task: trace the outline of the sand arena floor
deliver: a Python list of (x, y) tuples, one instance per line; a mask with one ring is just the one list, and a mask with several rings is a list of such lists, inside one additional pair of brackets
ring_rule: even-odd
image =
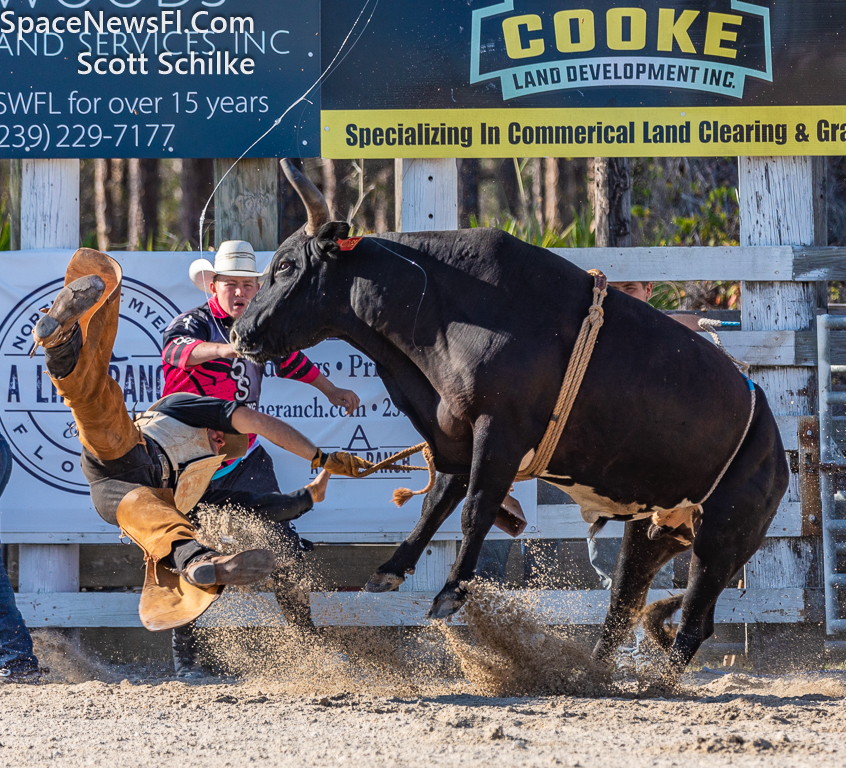
[(466, 631), (439, 624), (400, 643), (388, 633), (362, 630), (337, 631), (310, 649), (282, 630), (260, 632), (245, 630), (217, 633), (213, 639), (217, 662), (228, 666), (230, 675), (188, 684), (171, 679), (162, 665), (107, 666), (84, 656), (66, 641), (47, 634), (37, 634), (37, 650), (51, 671), (44, 684), (32, 686), (0, 685), (0, 767), (76, 766), (338, 766), (576, 766), (583, 768), (662, 766), (832, 766), (846, 764), (846, 672), (831, 671), (766, 678), (745, 673), (688, 672), (678, 688), (671, 689), (648, 675), (606, 674), (591, 667), (585, 653), (559, 632), (544, 626), (529, 607), (483, 592), (470, 602)]

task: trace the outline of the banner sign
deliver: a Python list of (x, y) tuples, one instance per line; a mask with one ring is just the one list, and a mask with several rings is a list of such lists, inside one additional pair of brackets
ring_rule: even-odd
[[(319, 2), (291, 0), (1, 0), (0, 13), (0, 158), (93, 158), (238, 157), (276, 121), (320, 76)], [(319, 107), (304, 101), (248, 154), (252, 157), (319, 156)]]
[[(588, 0), (566, 3), (556, 0), (494, 0), (443, 5), (429, 0), (401, 0), (378, 6), (364, 35), (322, 89), (322, 155), (335, 158), (390, 157), (835, 155), (846, 145), (846, 65), (841, 44), (846, 32), (846, 4), (832, 0), (647, 0), (635, 4), (612, 0)], [(323, 0), (324, 57), (334, 49), (358, 12), (342, 0)]]
[[(45, 371), (43, 351), (30, 358), (33, 325), (61, 287), (71, 251), (29, 251), (5, 259), (0, 288), (0, 384), (0, 430), (10, 446), (15, 462), (9, 484), (0, 499), (0, 540), (5, 542), (116, 541), (117, 529), (105, 523), (92, 508), (87, 483), (79, 466), (80, 446), (71, 412), (62, 402)], [(305, 353), (335, 385), (355, 391), (362, 401), (354, 416), (345, 417), (315, 388), (299, 382), (269, 377), (264, 380), (260, 409), (292, 425), (326, 451), (346, 450), (376, 462), (422, 440), (405, 416), (395, 407), (375, 371), (375, 364), (343, 341), (329, 339)], [(123, 265), (124, 277), (119, 327), (109, 372), (122, 388), (127, 408), (139, 413), (161, 397), (163, 382), (161, 355), (162, 332), (174, 316), (203, 302), (203, 295), (188, 281), (188, 266), (197, 253), (117, 253), (110, 254)], [(395, 487), (421, 488), (429, 481), (427, 471), (384, 471), (363, 479), (332, 477), (325, 500), (297, 522), (298, 531), (320, 540), (393, 542), (403, 539), (419, 519), (423, 496), (416, 496), (399, 510), (391, 501)], [(262, 440), (272, 457), (282, 491), (292, 491), (305, 486), (315, 475), (307, 462)], [(517, 494), (527, 514), (529, 533), (537, 534), (535, 482), (517, 484)], [(457, 538), (460, 532), (460, 509), (442, 526), (440, 537)], [(402, 463), (425, 466), (421, 454)], [(269, 262), (272, 253), (259, 254), (260, 269)]]

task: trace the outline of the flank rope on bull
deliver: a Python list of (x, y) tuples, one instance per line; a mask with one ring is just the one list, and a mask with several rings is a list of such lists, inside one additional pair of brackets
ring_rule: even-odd
[(558, 399), (541, 442), (527, 467), (518, 471), (515, 480), (521, 481), (540, 476), (546, 470), (566, 424), (592, 355), (599, 331), (604, 323), (604, 312), (602, 304), (607, 294), (607, 278), (600, 270), (589, 270), (589, 274), (594, 277), (593, 299), (587, 315), (583, 322), (567, 367)]
[(756, 405), (756, 392), (755, 385), (748, 376), (750, 366), (748, 362), (739, 360), (730, 354), (724, 347), (714, 328), (721, 325), (721, 321), (705, 318), (698, 320), (699, 327), (710, 335), (719, 349), (732, 361), (744, 377), (750, 391), (750, 411), (744, 431), (733, 452), (707, 494), (697, 505), (701, 511), (703, 505), (716, 489), (731, 465), (745, 440), (751, 427)]

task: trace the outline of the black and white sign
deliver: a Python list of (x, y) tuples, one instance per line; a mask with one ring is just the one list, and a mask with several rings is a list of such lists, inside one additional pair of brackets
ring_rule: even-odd
[[(79, 467), (80, 447), (70, 410), (62, 403), (45, 372), (43, 352), (29, 359), (33, 325), (60, 288), (71, 251), (29, 251), (7, 261), (0, 287), (0, 306), (9, 308), (0, 320), (0, 430), (9, 443), (15, 461), (11, 479), (0, 501), (0, 529), (3, 542), (114, 541), (118, 530), (104, 523), (91, 507), (87, 484)], [(305, 353), (335, 385), (356, 391), (362, 404), (354, 415), (346, 418), (315, 388), (296, 381), (268, 378), (264, 383), (260, 409), (291, 424), (325, 450), (347, 450), (375, 462), (422, 440), (392, 402), (375, 371), (375, 364), (344, 342), (330, 339)], [(161, 333), (173, 317), (205, 300), (188, 279), (188, 266), (197, 253), (112, 253), (125, 270), (119, 327), (109, 372), (122, 388), (127, 409), (142, 411), (162, 395)], [(428, 480), (427, 472), (382, 471), (364, 479), (332, 478), (325, 501), (296, 523), (298, 530), (317, 539), (395, 541), (409, 532), (419, 517), (423, 496), (417, 496), (399, 510), (391, 501), (395, 487), (423, 488)], [(294, 491), (315, 477), (307, 462), (262, 441), (273, 457), (281, 489)], [(517, 492), (529, 520), (529, 534), (537, 530), (535, 482), (517, 484)], [(441, 535), (455, 539), (461, 530), (458, 511), (442, 526)], [(258, 254), (260, 269), (269, 261), (271, 253)], [(425, 465), (419, 453), (405, 464)]]

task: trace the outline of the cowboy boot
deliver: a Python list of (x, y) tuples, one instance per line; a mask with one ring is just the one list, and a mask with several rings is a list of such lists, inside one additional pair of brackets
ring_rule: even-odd
[(59, 379), (68, 376), (76, 365), (82, 344), (82, 334), (76, 321), (98, 302), (106, 288), (102, 278), (96, 275), (88, 275), (77, 279), (62, 288), (47, 313), (36, 323), (33, 332), (35, 342), (30, 353), (31, 358), (39, 346), (51, 351), (48, 357), (48, 369), (53, 377)]
[(213, 552), (204, 553), (193, 559), (180, 573), (181, 577), (190, 584), (199, 587), (209, 587), (217, 585), (247, 585), (267, 578), (275, 566), (275, 555), (268, 549), (254, 549), (226, 556)]
[(196, 637), (194, 632), (196, 624), (192, 622), (172, 630), (172, 651), (175, 675), (178, 679), (187, 680), (198, 680), (204, 678), (204, 672), (200, 663)]

